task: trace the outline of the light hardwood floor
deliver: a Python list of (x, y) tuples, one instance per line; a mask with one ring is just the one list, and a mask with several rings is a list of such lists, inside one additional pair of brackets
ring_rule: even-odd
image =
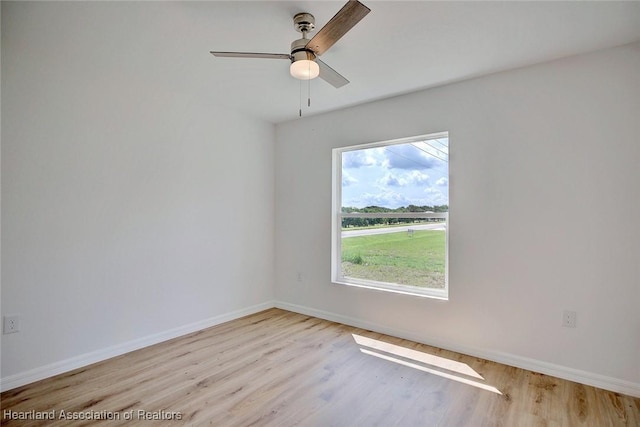
[[(634, 398), (368, 331), (277, 309), (262, 312), (3, 393), (1, 399), (2, 426), (59, 425), (148, 425), (279, 426), (640, 426), (640, 399)], [(106, 421), (72, 421), (59, 417), (100, 416), (121, 419)], [(34, 417), (54, 415), (56, 421), (10, 420), (21, 415)], [(143, 421), (146, 416), (175, 419)]]

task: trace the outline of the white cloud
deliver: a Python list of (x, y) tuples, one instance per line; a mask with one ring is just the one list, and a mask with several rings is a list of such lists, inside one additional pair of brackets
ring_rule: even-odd
[(429, 175), (426, 174), (417, 170), (415, 170), (410, 173), (410, 181), (415, 184), (418, 185), (426, 184), (427, 183), (429, 179)]
[(436, 181), (436, 185), (441, 186), (447, 186), (448, 184), (448, 179), (444, 177), (442, 177)]
[(448, 204), (448, 197), (444, 194), (439, 189), (432, 187), (427, 187), (424, 191), (427, 195), (425, 204), (432, 205), (437, 205)]
[(372, 154), (372, 150), (359, 150), (355, 151), (344, 152), (342, 155), (342, 160), (343, 168), (350, 169), (355, 168), (359, 168), (365, 166), (375, 166), (378, 162)]
[(358, 180), (352, 176), (346, 171), (343, 171), (342, 176), (342, 185), (343, 187), (347, 187), (358, 183)]
[(378, 181), (382, 186), (403, 187), (410, 185), (423, 185), (427, 183), (429, 179), (429, 175), (426, 174), (417, 170), (414, 170), (409, 173), (399, 175), (391, 173), (388, 173), (384, 176)]
[(382, 177), (379, 181), (379, 183), (383, 186), (400, 187), (405, 186), (407, 183), (406, 179), (400, 178), (390, 173), (389, 173)]

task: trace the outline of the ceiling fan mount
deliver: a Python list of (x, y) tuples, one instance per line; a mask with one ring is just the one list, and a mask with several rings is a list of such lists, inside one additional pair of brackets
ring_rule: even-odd
[(295, 30), (305, 35), (310, 32), (314, 31), (315, 27), (315, 18), (312, 14), (308, 13), (297, 13), (293, 18), (294, 26)]
[(294, 15), (293, 20), (295, 30), (302, 34), (302, 38), (295, 40), (291, 43), (291, 50), (289, 54), (238, 52), (210, 51), (210, 53), (217, 57), (258, 58), (265, 59), (287, 59), (291, 61), (290, 72), (293, 77), (302, 80), (310, 80), (318, 76), (337, 88), (341, 87), (349, 83), (347, 79), (318, 58), (332, 46), (369, 13), (370, 9), (356, 0), (349, 0), (331, 19), (328, 23), (317, 32), (313, 38), (307, 40), (307, 34), (315, 30), (315, 19), (312, 14), (305, 12)]

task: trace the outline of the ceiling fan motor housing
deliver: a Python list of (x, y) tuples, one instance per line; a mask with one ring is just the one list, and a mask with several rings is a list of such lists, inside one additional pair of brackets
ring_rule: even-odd
[(294, 62), (301, 60), (307, 60), (314, 61), (316, 57), (315, 53), (311, 49), (305, 48), (309, 40), (304, 38), (295, 40), (291, 44), (291, 61)]

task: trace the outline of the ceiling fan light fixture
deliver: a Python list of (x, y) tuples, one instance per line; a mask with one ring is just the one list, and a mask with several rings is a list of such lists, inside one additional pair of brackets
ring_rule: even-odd
[(311, 60), (305, 59), (294, 61), (290, 66), (290, 73), (294, 78), (302, 80), (310, 80), (315, 78), (319, 76), (319, 65), (315, 62)]

